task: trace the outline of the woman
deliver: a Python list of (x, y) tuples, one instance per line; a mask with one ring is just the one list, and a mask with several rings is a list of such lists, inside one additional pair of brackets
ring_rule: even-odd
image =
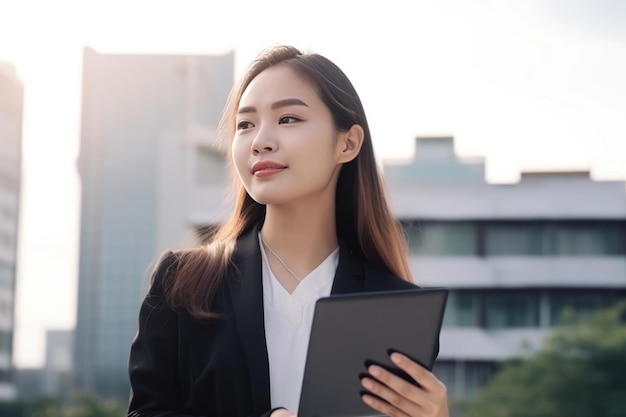
[[(129, 369), (132, 392), (128, 416), (292, 416), (296, 414), (314, 304), (318, 298), (332, 294), (412, 288), (405, 241), (389, 209), (374, 158), (370, 134), (363, 107), (351, 83), (339, 68), (319, 54), (303, 54), (293, 47), (281, 46), (262, 53), (251, 65), (240, 84), (232, 93), (221, 124), (230, 139), (230, 154), (236, 173), (238, 196), (232, 217), (219, 228), (206, 246), (164, 255), (155, 271), (152, 286), (142, 306), (139, 319), (139, 330), (131, 349)], [(433, 374), (404, 356), (393, 354), (391, 359), (418, 383), (411, 384), (376, 366), (367, 369), (371, 377), (362, 379), (363, 388), (379, 397), (364, 394), (363, 401), (375, 410), (391, 416), (448, 416), (445, 388)]]

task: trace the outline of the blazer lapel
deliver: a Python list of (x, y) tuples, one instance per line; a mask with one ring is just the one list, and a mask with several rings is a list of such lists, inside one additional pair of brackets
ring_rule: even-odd
[(340, 248), (339, 260), (332, 287), (331, 294), (344, 294), (364, 291), (365, 285), (363, 264), (359, 261), (351, 251), (341, 245)]
[(371, 292), (401, 290), (415, 288), (417, 287), (412, 282), (404, 281), (390, 273), (381, 269), (375, 269), (368, 265), (351, 251), (340, 245), (340, 257), (332, 289), (330, 294), (340, 294), (362, 292)]
[(251, 388), (254, 407), (257, 412), (267, 411), (270, 407), (269, 368), (268, 357), (265, 335), (263, 299), (261, 254), (258, 243), (258, 226), (240, 237), (237, 244), (237, 252), (235, 256), (235, 268), (226, 278), (229, 288), (234, 311), (234, 315), (250, 375)]

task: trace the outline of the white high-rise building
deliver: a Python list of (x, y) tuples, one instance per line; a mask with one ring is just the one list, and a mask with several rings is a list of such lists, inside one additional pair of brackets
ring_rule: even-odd
[(14, 67), (5, 63), (0, 63), (0, 400), (14, 398), (16, 394), (12, 361), (13, 353), (12, 349), (14, 329), (14, 323), (18, 228), (21, 174), (21, 153), (22, 131), (23, 97), (23, 87), (16, 75)]

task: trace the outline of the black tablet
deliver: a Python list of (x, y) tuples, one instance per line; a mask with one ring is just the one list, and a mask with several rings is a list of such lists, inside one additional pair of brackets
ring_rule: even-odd
[(439, 337), (448, 290), (444, 289), (415, 289), (409, 290), (339, 295), (319, 299), (316, 304), (305, 367), (298, 413), (298, 417), (336, 417), (371, 416), (380, 415), (363, 403), (361, 396), (364, 391), (360, 383), (361, 377), (367, 374), (367, 366), (371, 363), (376, 363), (403, 377), (409, 377), (394, 366), (389, 357), (390, 353), (396, 351), (403, 353), (430, 370), (438, 353)]

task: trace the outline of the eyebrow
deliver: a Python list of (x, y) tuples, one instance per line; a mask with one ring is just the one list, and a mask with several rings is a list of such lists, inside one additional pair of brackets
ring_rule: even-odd
[[(301, 100), (297, 98), (287, 98), (275, 102), (271, 104), (271, 110), (275, 110), (279, 108), (290, 106), (301, 106), (310, 107), (306, 103)], [(252, 106), (245, 106), (240, 108), (239, 108), (237, 112), (238, 114), (256, 112), (256, 108)]]

